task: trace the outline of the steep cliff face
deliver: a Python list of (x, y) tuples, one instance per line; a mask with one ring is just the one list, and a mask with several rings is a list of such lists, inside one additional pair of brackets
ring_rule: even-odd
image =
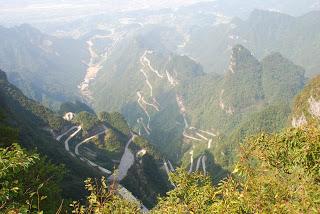
[(291, 123), (293, 127), (299, 127), (307, 124), (311, 124), (311, 123), (319, 125), (320, 123), (320, 76), (317, 76), (311, 80), (301, 93), (296, 97), (293, 108), (293, 112), (291, 118)]

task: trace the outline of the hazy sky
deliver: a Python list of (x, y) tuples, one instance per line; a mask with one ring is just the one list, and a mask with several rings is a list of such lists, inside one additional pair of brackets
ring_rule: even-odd
[(13, 11), (20, 9), (30, 10), (49, 9), (64, 9), (84, 7), (100, 7), (119, 10), (128, 10), (146, 8), (154, 9), (166, 7), (175, 7), (194, 3), (204, 1), (214, 1), (212, 0), (1, 0), (0, 8), (0, 12), (4, 12)]
[(147, 9), (174, 8), (199, 2), (208, 1), (214, 1), (212, 0), (0, 0), (0, 25), (6, 25), (24, 23), (24, 22), (33, 23), (60, 20), (70, 20), (85, 16), (90, 15), (108, 12), (115, 12), (136, 10), (143, 9)]

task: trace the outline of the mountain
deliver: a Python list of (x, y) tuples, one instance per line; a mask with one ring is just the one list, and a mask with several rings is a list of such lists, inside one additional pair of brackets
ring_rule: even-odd
[(214, 2), (218, 10), (225, 14), (240, 17), (245, 17), (249, 15), (251, 11), (255, 9), (275, 11), (292, 15), (296, 15), (295, 16), (310, 12), (312, 10), (319, 10), (320, 8), (319, 2), (316, 0), (307, 0), (303, 2), (296, 0), (285, 0), (281, 1), (273, 0), (267, 0), (263, 1), (255, 0), (249, 0), (245, 2), (240, 2), (236, 0), (218, 0)]
[[(103, 175), (110, 177), (110, 181), (121, 182), (127, 189), (122, 188), (122, 194), (132, 199), (137, 200), (132, 194), (139, 198), (146, 206), (151, 207), (154, 205), (159, 194), (163, 195), (169, 188), (167, 176), (162, 168), (162, 155), (153, 148), (146, 140), (131, 133), (126, 121), (120, 113), (103, 113), (99, 114), (99, 118), (93, 113), (83, 111), (74, 113), (73, 118), (66, 120), (62, 119), (62, 116), (50, 110), (25, 96), (20, 90), (8, 82), (6, 74), (2, 70), (0, 73), (0, 94), (1, 98), (0, 117), (0, 125), (1, 133), (0, 140), (0, 145), (3, 149), (10, 145), (6, 140), (6, 133), (11, 133), (17, 129), (19, 136), (18, 143), (24, 148), (31, 150), (36, 150), (43, 156), (47, 156), (50, 161), (55, 164), (63, 164), (67, 171), (61, 182), (62, 193), (62, 198), (67, 198), (80, 199), (84, 197), (83, 181), (88, 177), (97, 178)], [(111, 178), (112, 170), (119, 167), (119, 172), (114, 172)], [(84, 106), (80, 102), (80, 108), (75, 109), (80, 109)]]
[(9, 28), (0, 27), (0, 69), (8, 71), (8, 79), (21, 89), (29, 97), (36, 100), (49, 107), (58, 108), (61, 102), (65, 102), (74, 98), (78, 92), (77, 87), (85, 75), (86, 69), (86, 65), (82, 62), (88, 58), (87, 48), (85, 43), (71, 39), (59, 39), (42, 33), (29, 25), (25, 24), (17, 27)]
[[(198, 98), (196, 94), (191, 92), (194, 88), (198, 88), (202, 86), (205, 78), (198, 82), (193, 80), (192, 85), (185, 87), (182, 94), (185, 100), (185, 106), (188, 111), (188, 116), (191, 127), (197, 127), (203, 130), (213, 130), (219, 137), (214, 137), (216, 142), (212, 144), (211, 150), (218, 163), (224, 166), (232, 165), (228, 160), (232, 160), (235, 156), (235, 151), (239, 142), (246, 137), (261, 131), (271, 132), (279, 130), (285, 127), (287, 119), (290, 113), (290, 108), (288, 108), (294, 97), (303, 87), (305, 82), (304, 70), (283, 57), (281, 54), (277, 53), (272, 54), (259, 62), (247, 49), (240, 45), (236, 45), (233, 49), (228, 71), (224, 76), (215, 82), (211, 81), (211, 85), (207, 92), (200, 95), (201, 99)], [(287, 75), (286, 80), (279, 78), (281, 76), (285, 77)]]
[(296, 64), (303, 66), (306, 70), (307, 76), (312, 76), (317, 74), (319, 65), (319, 49), (317, 45), (319, 42), (320, 11), (311, 12), (301, 16), (295, 17), (276, 12), (259, 10), (255, 10), (250, 15), (248, 19), (242, 20), (238, 18), (234, 18), (232, 22), (214, 27), (199, 27), (194, 29), (190, 35), (190, 40), (184, 50), (191, 57), (200, 62), (203, 66), (206, 72), (224, 72), (228, 65), (228, 61), (232, 47), (236, 44), (241, 44), (249, 48), (256, 57), (260, 59), (274, 52), (279, 52)]
[(319, 125), (320, 115), (320, 77), (318, 76), (310, 80), (309, 82), (303, 90), (295, 99), (293, 107), (293, 109), (291, 117), (291, 123), (293, 127), (299, 127), (307, 125), (313, 124), (317, 126)]
[[(25, 84), (40, 84), (44, 86), (52, 84), (59, 84), (57, 91), (64, 97), (51, 97), (49, 106), (55, 106), (58, 110), (57, 103), (63, 103), (60, 110), (61, 116), (65, 113), (78, 113), (91, 110), (80, 103), (64, 103), (71, 96), (73, 101), (77, 95), (81, 93), (82, 97), (91, 105), (96, 112), (104, 111), (109, 112), (117, 111), (122, 113), (132, 129), (137, 133), (148, 139), (162, 154), (176, 165), (190, 167), (190, 158), (197, 159), (205, 155), (209, 161), (209, 154), (204, 152), (208, 148), (214, 162), (207, 170), (210, 171), (210, 167), (218, 168), (224, 158), (224, 154), (233, 143), (233, 136), (239, 136), (232, 131), (243, 129), (237, 126), (248, 123), (252, 114), (262, 112), (264, 108), (270, 105), (281, 106), (280, 104), (290, 102), (295, 94), (304, 86), (304, 73), (302, 68), (296, 65), (278, 53), (273, 53), (260, 61), (248, 50), (239, 44), (233, 47), (228, 68), (225, 75), (221, 75), (222, 71), (212, 72), (207, 73), (203, 67), (191, 57), (177, 53), (177, 47), (181, 42), (181, 38), (175, 28), (156, 25), (147, 25), (142, 28), (138, 25), (132, 24), (125, 27), (94, 31), (81, 35), (77, 40), (73, 39), (50, 37), (51, 41), (62, 41), (66, 40), (75, 42), (77, 47), (87, 43), (85, 51), (77, 51), (78, 55), (64, 65), (62, 69), (71, 68), (66, 65), (71, 64), (81, 65), (81, 69), (73, 69), (57, 74), (52, 70), (48, 70), (55, 78), (41, 74), (42, 69), (35, 69), (38, 73), (32, 74), (23, 69), (18, 69), (20, 75), (25, 78), (20, 81)], [(41, 35), (36, 44), (41, 43), (47, 36), (27, 26), (20, 26), (22, 32), (31, 31), (30, 37), (24, 36), (21, 41), (37, 38), (37, 34)], [(82, 56), (90, 59), (87, 65), (77, 64), (84, 52), (89, 52), (90, 56)], [(27, 89), (13, 78), (16, 73), (9, 72), (9, 80), (25, 90)], [(45, 95), (36, 99), (43, 102), (42, 97), (51, 96), (51, 90), (44, 88), (40, 93)], [(82, 116), (90, 121), (94, 127), (96, 118), (86, 114)], [(59, 65), (63, 63), (49, 54), (48, 58)], [(40, 51), (39, 57), (29, 59), (25, 62), (44, 58)], [(279, 109), (281, 117), (288, 113), (286, 109)], [(64, 92), (64, 85), (70, 89), (66, 96)], [(65, 81), (73, 76), (78, 77), (71, 82)], [(28, 82), (29, 75), (37, 80)], [(272, 119), (283, 121), (278, 116)], [(35, 46), (31, 46), (27, 50), (34, 50)], [(82, 68), (83, 76), (78, 76)], [(47, 82), (43, 83), (43, 78), (48, 78)], [(30, 88), (34, 91), (39, 92), (37, 88)], [(35, 66), (42, 63), (35, 61)], [(221, 174), (225, 172), (220, 168)], [(171, 35), (171, 40), (166, 39)], [(28, 97), (33, 97), (31, 92)], [(44, 65), (50, 62), (45, 61)], [(112, 166), (111, 161), (108, 167)]]
[[(53, 163), (60, 164), (66, 164), (68, 172), (63, 181), (64, 196), (68, 198), (71, 197), (78, 198), (85, 193), (81, 189), (83, 181), (88, 176), (96, 177), (100, 174), (85, 165), (69, 156), (67, 154), (64, 150), (63, 146), (55, 141), (52, 135), (52, 132), (59, 132), (64, 130), (68, 125), (68, 123), (46, 108), (40, 105), (36, 102), (24, 96), (21, 91), (7, 81), (6, 75), (2, 70), (0, 73), (0, 89), (1, 103), (0, 112), (2, 113), (1, 126), (10, 127), (18, 131), (18, 139), (21, 146), (30, 150), (34, 150), (35, 149), (42, 154), (46, 155)], [(6, 141), (4, 141), (1, 146), (6, 146)], [(2, 131), (1, 135), (5, 133)]]
[[(166, 185), (161, 186), (162, 173), (159, 173), (157, 160), (162, 159), (161, 155), (142, 137), (133, 133), (131, 139), (124, 145), (121, 138), (128, 140), (129, 127), (121, 114), (102, 112), (97, 116), (92, 113), (83, 111), (76, 114), (73, 122), (78, 125), (75, 132), (69, 135), (70, 130), (57, 137), (57, 139), (65, 138), (65, 149), (59, 149), (60, 145), (50, 139), (55, 132), (60, 132), (69, 122), (64, 121), (49, 110), (27, 98), (15, 87), (8, 82), (5, 72), (0, 71), (0, 156), (5, 164), (0, 173), (1, 190), (6, 194), (6, 198), (1, 197), (1, 211), (30, 211), (43, 210), (48, 213), (54, 213), (58, 210), (71, 211), (60, 201), (66, 197), (76, 197), (68, 192), (67, 186), (75, 186), (80, 172), (86, 175), (94, 176), (95, 171), (99, 177), (98, 170), (108, 173), (105, 165), (114, 161), (109, 158), (117, 158), (118, 152), (124, 150), (119, 166), (119, 170), (109, 177), (111, 184), (107, 187), (106, 179), (102, 178), (101, 182), (91, 179), (85, 180), (86, 188), (90, 194), (86, 201), (86, 206), (81, 206), (79, 202), (72, 202), (71, 209), (76, 213), (79, 209), (88, 211), (92, 209), (111, 212), (115, 210), (137, 213), (146, 211), (126, 189), (113, 183), (121, 179), (124, 165), (128, 174), (122, 182), (126, 186), (152, 206), (154, 205), (155, 190), (168, 191)], [(220, 210), (250, 210), (272, 212), (281, 208), (281, 213), (292, 213), (298, 209), (303, 212), (316, 211), (319, 203), (317, 199), (319, 194), (319, 167), (317, 163), (319, 158), (319, 129), (311, 126), (302, 128), (288, 129), (278, 133), (264, 133), (246, 140), (240, 151), (240, 159), (233, 171), (233, 175), (223, 181), (219, 182), (225, 175), (208, 149), (197, 159), (196, 168), (202, 165), (204, 169), (204, 175), (197, 173), (189, 173), (185, 170), (179, 169), (170, 175), (170, 181), (175, 187), (160, 198), (152, 212), (159, 213), (166, 211), (188, 210), (209, 212)], [(221, 81), (235, 75), (252, 77), (252, 73), (259, 74), (268, 71), (242, 46), (236, 46), (233, 50), (233, 57), (229, 73)], [(276, 128), (270, 125), (283, 118), (277, 109), (281, 108), (274, 105), (252, 115), (251, 119), (257, 123), (242, 124), (242, 127), (261, 127), (263, 132), (274, 132)], [(64, 163), (71, 172), (65, 172), (62, 166), (54, 165), (47, 160), (22, 150), (17, 144), (30, 139), (29, 146), (41, 145), (51, 151), (44, 152), (51, 157), (54, 152), (57, 163)], [(309, 96), (318, 96), (318, 78), (314, 78), (306, 87), (297, 98), (295, 106), (304, 106)], [(80, 142), (81, 137), (75, 140), (79, 144), (67, 143), (84, 127), (83, 137), (93, 136)], [(209, 167), (207, 172), (214, 173), (218, 183), (212, 187), (212, 181), (206, 175), (206, 163), (215, 167)], [(317, 102), (312, 100), (309, 109), (310, 117), (318, 117), (316, 112)], [(275, 62), (284, 61), (290, 66), (290, 62), (282, 58), (280, 54), (274, 54)], [(173, 166), (164, 160), (166, 171), (174, 171)], [(297, 189), (303, 185), (303, 190), (292, 193), (292, 186)], [(290, 206), (282, 206), (284, 198), (290, 202)], [(47, 121), (62, 121), (50, 126)], [(123, 165), (123, 159), (134, 164)], [(261, 187), (269, 187), (269, 191), (261, 191)], [(21, 136), (17, 138), (17, 128), (19, 128)], [(247, 105), (253, 105), (249, 97)], [(265, 75), (257, 75), (257, 80)], [(154, 189), (149, 189), (150, 181)], [(244, 106), (238, 106), (237, 112)], [(66, 179), (60, 179), (66, 173)], [(44, 151), (42, 146), (38, 151)], [(279, 116), (278, 120), (272, 117)], [(75, 153), (72, 152), (75, 145)]]
[[(233, 47), (228, 70), (225, 75), (206, 73), (198, 63), (186, 56), (175, 55), (167, 49), (163, 49), (161, 40), (154, 40), (148, 45), (141, 45), (137, 36), (127, 41), (126, 45), (111, 54), (91, 86), (92, 96), (91, 102), (97, 111), (121, 111), (135, 131), (145, 137), (170, 160), (192, 170), (196, 168), (196, 162), (199, 158), (212, 156), (214, 165), (207, 165), (207, 169), (221, 165), (225, 167), (232, 165), (228, 158), (232, 159), (238, 143), (239, 136), (243, 137), (263, 130), (272, 132), (283, 128), (291, 110), (287, 108), (296, 94), (302, 89), (305, 83), (304, 69), (296, 65), (278, 53), (273, 53), (260, 61), (247, 49), (240, 44)], [(212, 175), (224, 174), (223, 169), (218, 166)], [(270, 127), (267, 126), (273, 123), (278, 125)], [(250, 127), (251, 123), (258, 127)]]
[[(0, 213), (16, 208), (16, 212), (40, 212), (40, 205), (45, 212), (54, 213), (61, 204), (61, 209), (78, 213), (88, 210), (115, 212), (125, 207), (125, 212), (136, 212), (154, 208), (155, 213), (170, 212), (250, 212), (262, 209), (266, 212), (294, 213), (296, 207), (302, 214), (312, 212), (318, 203), (318, 152), (320, 108), (320, 89), (318, 71), (319, 61), (319, 12), (315, 11), (295, 17), (277, 11), (285, 11), (293, 15), (319, 7), (314, 0), (303, 2), (294, 0), (278, 2), (273, 0), (240, 2), (232, 0), (220, 0), (205, 2), (174, 8), (151, 9), (127, 0), (117, 3), (130, 7), (130, 11), (98, 13), (104, 6), (95, 11), (96, 1), (83, 0), (67, 15), (63, 11), (42, 16), (45, 20), (37, 21), (37, 17), (24, 17), (41, 28), (42, 32), (26, 24), (7, 28), (0, 26), (0, 158), (3, 162), (0, 174)], [(67, 10), (74, 7), (63, 1), (53, 2), (49, 0), (43, 2), (44, 7), (34, 4), (26, 9), (49, 11), (56, 7), (62, 7)], [(163, 6), (166, 1), (144, 2)], [(88, 194), (86, 207), (79, 206)], [(72, 208), (67, 208), (71, 200), (82, 200), (72, 203)], [(283, 206), (283, 201), (290, 202), (291, 206)], [(82, 11), (94, 11), (86, 15)], [(292, 187), (298, 190), (292, 194)]]

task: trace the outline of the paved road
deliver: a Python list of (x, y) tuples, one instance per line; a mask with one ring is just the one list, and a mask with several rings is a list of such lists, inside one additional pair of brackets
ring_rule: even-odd
[(205, 176), (206, 174), (206, 156), (203, 156), (202, 159), (202, 163), (204, 174)]
[(173, 166), (170, 161), (169, 159), (168, 161), (168, 165), (169, 163), (170, 169), (173, 173), (175, 170)]
[(69, 152), (70, 152), (69, 146), (69, 142), (75, 135), (81, 131), (82, 127), (80, 126), (78, 126), (76, 131), (69, 136), (65, 141), (65, 150)]
[(196, 171), (198, 171), (200, 166), (201, 160), (203, 156), (200, 156), (197, 161), (196, 168), (195, 172)]
[[(122, 161), (122, 165), (121, 170), (119, 169), (122, 173), (124, 176), (128, 173), (127, 172), (134, 162), (134, 157), (132, 153), (128, 147), (130, 147), (129, 146), (136, 136), (134, 134), (127, 143), (126, 148), (121, 160)], [(79, 147), (81, 143), (86, 142), (95, 137), (105, 132), (107, 130), (105, 129), (104, 131), (97, 134), (86, 139), (77, 145), (78, 146), (76, 150), (75, 151), (81, 161), (83, 161), (87, 163), (91, 166), (97, 168), (103, 173), (108, 176), (113, 173), (112, 172), (87, 159), (87, 158), (81, 156), (78, 151)], [(141, 205), (142, 211), (144, 213), (148, 212), (148, 209), (142, 204), (140, 202), (135, 196), (133, 196), (131, 192), (124, 187), (120, 185), (119, 184), (118, 192), (124, 199), (132, 201)], [(67, 134), (74, 129), (77, 128), (77, 130), (68, 137), (65, 141), (65, 149), (68, 153), (74, 157), (77, 157), (70, 151), (68, 143), (81, 129), (81, 126), (77, 126), (70, 128), (68, 131), (63, 134), (59, 136), (59, 140), (63, 136)], [(133, 160), (131, 159), (131, 155), (133, 156)], [(120, 164), (121, 166), (121, 161)]]
[(165, 169), (168, 176), (169, 176), (170, 172), (170, 170), (169, 170), (167, 162), (164, 160), (163, 159)]
[(78, 144), (76, 145), (75, 149), (75, 153), (76, 155), (80, 155), (79, 152), (79, 148), (80, 146), (94, 138), (99, 136), (99, 135), (103, 134), (107, 131), (109, 130), (106, 128), (104, 130), (98, 133), (97, 134), (87, 138)]
[(188, 173), (190, 173), (188, 174), (192, 173), (193, 165), (194, 160), (193, 159), (193, 153), (194, 153), (193, 149), (190, 153), (191, 157), (190, 158), (190, 168)]
[(61, 140), (61, 138), (73, 130), (78, 128), (78, 126), (74, 126), (69, 129), (69, 130), (62, 134), (57, 137), (56, 140), (59, 141)]

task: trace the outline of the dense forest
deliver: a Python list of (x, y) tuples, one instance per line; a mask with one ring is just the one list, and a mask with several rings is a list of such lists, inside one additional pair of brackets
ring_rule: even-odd
[[(176, 186), (163, 197), (159, 198), (156, 207), (150, 212), (155, 213), (295, 213), (319, 213), (320, 197), (319, 174), (320, 134), (319, 127), (306, 126), (296, 129), (291, 128), (275, 134), (263, 134), (247, 139), (240, 150), (239, 160), (231, 176), (220, 182), (218, 186), (213, 186), (210, 178), (198, 173), (188, 174), (185, 170), (179, 169), (170, 175), (170, 181)], [(64, 208), (60, 194), (59, 183), (63, 174), (63, 167), (52, 165), (37, 155), (26, 152), (16, 144), (0, 149), (1, 161), (1, 210), (11, 213), (22, 212), (36, 212), (44, 211), (51, 212), (56, 209), (61, 213)], [(87, 200), (83, 205), (78, 202), (69, 203), (73, 213), (139, 213), (141, 209), (137, 205), (123, 199), (117, 195), (113, 184), (107, 185), (105, 178), (100, 180), (89, 179), (85, 181), (85, 186), (89, 193)], [(13, 135), (9, 140), (16, 141)]]
[[(318, 105), (317, 101), (312, 101), (318, 99), (319, 82), (316, 76), (295, 99), (293, 115), (289, 117), (288, 110), (283, 106), (279, 105), (271, 106), (247, 121), (257, 121), (245, 124), (232, 136), (232, 140), (239, 144), (235, 158), (232, 172), (216, 183), (207, 175), (197, 172), (189, 173), (183, 168), (179, 168), (169, 174), (170, 188), (167, 192), (162, 192), (168, 188), (159, 179), (162, 175), (156, 170), (158, 166), (157, 161), (163, 156), (142, 137), (136, 139), (131, 149), (137, 152), (146, 147), (150, 154), (143, 157), (142, 165), (135, 165), (131, 171), (132, 175), (145, 180), (145, 184), (139, 180), (124, 180), (125, 185), (139, 187), (135, 192), (141, 194), (141, 190), (148, 192), (144, 185), (152, 185), (160, 193), (154, 202), (149, 201), (153, 206), (150, 213), (316, 213), (320, 212), (320, 119), (314, 105)], [(64, 164), (54, 163), (49, 158), (44, 156), (43, 150), (23, 149), (24, 144), (20, 136), (25, 131), (23, 127), (12, 124), (12, 119), (8, 118), (11, 112), (7, 108), (9, 99), (5, 97), (7, 93), (14, 95), (12, 100), (18, 100), (23, 108), (42, 119), (35, 122), (40, 126), (44, 124), (57, 129), (62, 128), (51, 122), (56, 116), (47, 109), (24, 97), (22, 93), (6, 82), (5, 73), (1, 73), (1, 91), (0, 132), (0, 162), (1, 170), (0, 177), (1, 191), (0, 198), (0, 211), (6, 213), (138, 213), (143, 211), (138, 204), (126, 199), (119, 195), (116, 181), (110, 182), (103, 176), (96, 175), (91, 178), (82, 180), (82, 188), (86, 195), (86, 201), (65, 197), (65, 178), (70, 176), (69, 170)], [(124, 150), (123, 139), (130, 131), (124, 118), (118, 113), (111, 113), (103, 112), (98, 115), (81, 110), (76, 116), (73, 123), (82, 125), (85, 129), (83, 135), (88, 134), (93, 128), (103, 124), (113, 129), (100, 141), (92, 141), (109, 155), (115, 157)], [(275, 111), (279, 113), (278, 109), (283, 109), (283, 114), (289, 119), (304, 112), (309, 121), (295, 128), (285, 128), (281, 131), (274, 131), (286, 125), (286, 121), (282, 121), (277, 127), (271, 127), (272, 123), (263, 120), (264, 115), (279, 115), (272, 113)], [(141, 177), (143, 168), (150, 175), (158, 177), (158, 181)], [(257, 125), (261, 128), (259, 133), (250, 131)]]

